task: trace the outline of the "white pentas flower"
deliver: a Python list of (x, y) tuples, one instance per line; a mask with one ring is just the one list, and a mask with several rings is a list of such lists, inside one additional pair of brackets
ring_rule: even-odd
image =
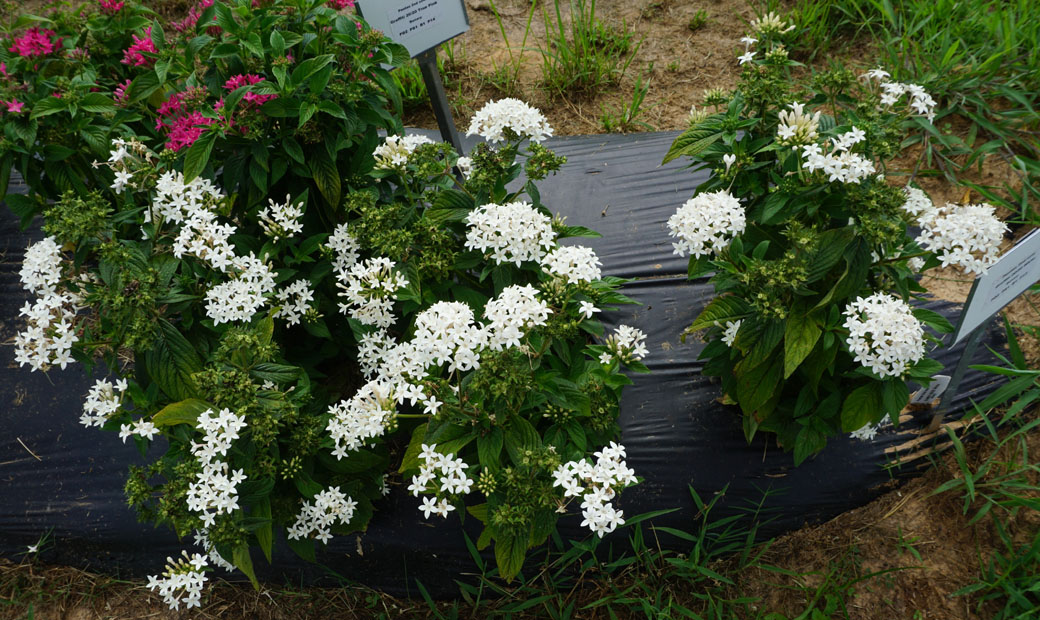
[(359, 251), (360, 247), (358, 242), (349, 232), (349, 227), (347, 223), (341, 223), (335, 228), (333, 233), (325, 243), (325, 247), (333, 252), (333, 268), (337, 274), (346, 272), (357, 263), (360, 257)]
[(433, 496), (423, 498), (423, 503), (420, 509), (427, 520), (432, 513), (447, 518), (448, 512), (455, 509), (454, 505), (448, 501), (448, 496), (460, 496), (470, 494), (474, 481), (464, 472), (469, 466), (460, 458), (455, 458), (455, 454), (444, 455), (436, 452), (436, 444), (422, 444), (420, 456), (421, 463), (419, 474), (414, 476), (408, 489), (417, 499), (422, 494), (427, 493)]
[(943, 266), (953, 264), (961, 267), (968, 273), (984, 274), (998, 260), (1001, 240), (1008, 227), (996, 217), (994, 207), (988, 204), (958, 205), (948, 203), (943, 207), (922, 214), (918, 219), (923, 231), (916, 241), (923, 247), (937, 254)]
[(627, 363), (644, 359), (648, 352), (645, 344), (646, 334), (639, 329), (626, 325), (620, 325), (613, 335), (608, 337), (605, 343), (609, 350), (601, 355), (600, 360), (602, 364), (609, 364), (615, 359)]
[(367, 379), (372, 379), (379, 368), (385, 355), (397, 345), (385, 329), (378, 329), (362, 335), (358, 343), (358, 361), (364, 374)]
[(384, 434), (396, 411), (396, 404), (404, 398), (404, 394), (398, 385), (385, 379), (376, 379), (365, 384), (353, 397), (330, 406), (328, 412), (331, 417), (326, 428), (335, 443), (332, 453), (338, 460), (348, 456), (348, 452), (360, 448), (368, 441)]
[(398, 291), (408, 285), (408, 281), (396, 269), (396, 263), (385, 257), (376, 257), (357, 263), (344, 271), (337, 273), (337, 286), (341, 289), (340, 296), (347, 298), (347, 303), (339, 303), (339, 310), (365, 325), (372, 325), (385, 328), (393, 324), (392, 308)]
[(239, 431), (246, 427), (245, 417), (236, 414), (227, 409), (223, 409), (216, 413), (211, 408), (198, 416), (197, 427), (203, 433), (202, 442), (192, 442), (191, 452), (202, 467), (189, 487), (186, 496), (188, 509), (200, 516), (205, 527), (210, 528), (214, 523), (217, 515), (231, 513), (239, 509), (237, 486), (246, 479), (243, 469), (231, 471), (227, 462), (221, 459), (226, 457), (234, 441), (239, 438)]
[(129, 386), (125, 379), (118, 379), (114, 384), (107, 379), (98, 379), (88, 392), (83, 408), (83, 412), (79, 420), (82, 425), (89, 427), (101, 427), (108, 419), (112, 415), (120, 410), (123, 395)]
[(202, 588), (208, 580), (204, 572), (208, 567), (205, 557), (199, 554), (188, 555), (186, 551), (182, 551), (182, 558), (175, 559), (168, 557), (166, 569), (161, 576), (149, 576), (147, 586), (149, 590), (153, 591), (157, 590), (169, 608), (177, 610), (183, 602), (186, 608), (200, 607)]
[(518, 266), (524, 261), (540, 261), (546, 251), (555, 247), (556, 234), (553, 230), (551, 218), (535, 209), (531, 204), (524, 202), (513, 202), (502, 205), (492, 204), (481, 205), (467, 216), (468, 227), (465, 248), (474, 249), (488, 254), (498, 264), (512, 262)]
[(180, 223), (197, 215), (202, 211), (212, 211), (225, 197), (218, 187), (208, 179), (198, 177), (185, 184), (183, 172), (169, 171), (162, 174), (157, 180), (151, 209), (144, 212), (144, 222), (150, 222), (154, 214), (170, 222)]
[(401, 354), (407, 352), (418, 367), (396, 366), (399, 372), (416, 380), (420, 380), (430, 366), (448, 364), (449, 372), (470, 370), (479, 367), (480, 350), (488, 345), (488, 332), (482, 326), (475, 324), (474, 314), (469, 305), (464, 303), (440, 301), (416, 316), (413, 340), (400, 350)]
[(739, 201), (725, 190), (709, 193), (702, 193), (689, 200), (670, 217), (667, 223), (671, 236), (679, 239), (673, 243), (674, 253), (683, 256), (688, 253), (695, 257), (714, 254), (727, 247), (733, 237), (739, 235), (745, 230), (746, 224), (745, 212)]
[(879, 67), (869, 71), (861, 76), (872, 84), (876, 81), (880, 89), (880, 103), (883, 108), (891, 109), (898, 103), (904, 95), (908, 95), (907, 105), (912, 114), (923, 116), (930, 122), (934, 120), (937, 102), (930, 96), (921, 85), (910, 83), (904, 83), (889, 81), (890, 74)]
[(355, 513), (358, 503), (343, 493), (338, 486), (332, 487), (317, 494), (312, 502), (308, 501), (304, 503), (293, 525), (287, 529), (287, 539), (294, 540), (312, 537), (325, 543), (332, 538), (331, 527), (338, 524), (346, 525), (351, 521)]
[(566, 280), (570, 284), (588, 283), (601, 278), (601, 268), (602, 264), (593, 250), (584, 246), (562, 246), (558, 247), (543, 258), (542, 265), (547, 271)]
[(290, 238), (303, 231), (303, 226), (300, 220), (303, 215), (304, 201), (293, 204), (290, 195), (286, 195), (285, 204), (276, 204), (273, 199), (269, 199), (269, 205), (263, 208), (259, 213), (260, 223), (265, 233), (275, 241), (285, 238)]
[(855, 361), (868, 368), (881, 378), (902, 376), (911, 366), (923, 358), (925, 353), (924, 332), (921, 323), (912, 313), (910, 306), (904, 301), (886, 293), (878, 292), (866, 298), (858, 297), (846, 307), (844, 327), (850, 331), (846, 341)]
[(209, 538), (209, 532), (206, 528), (201, 530), (196, 530), (194, 536), (194, 541), (196, 545), (202, 547), (206, 553), (210, 564), (217, 567), (221, 568), (227, 572), (234, 572), (237, 568), (221, 556), (214, 545)]
[(618, 525), (624, 525), (623, 511), (614, 509), (610, 502), (616, 497), (618, 491), (637, 482), (634, 471), (628, 467), (624, 459), (626, 455), (625, 448), (611, 441), (610, 445), (595, 453), (596, 461), (594, 465), (587, 460), (572, 461), (561, 464), (553, 473), (554, 487), (559, 486), (563, 488), (565, 501), (569, 498), (580, 496), (583, 521), (580, 525), (588, 527), (601, 538), (606, 534), (614, 531)]
[(485, 307), (484, 317), (488, 322), (487, 326), (489, 347), (494, 350), (502, 350), (506, 348), (520, 346), (525, 330), (531, 327), (545, 325), (551, 311), (546, 303), (537, 298), (538, 290), (531, 286), (512, 285), (504, 289), (497, 298), (488, 302)]
[(278, 302), (278, 307), (272, 315), (275, 318), (284, 318), (289, 325), (296, 325), (310, 312), (314, 292), (307, 280), (300, 279), (276, 291), (275, 296)]
[(206, 314), (217, 324), (236, 321), (249, 321), (266, 303), (266, 296), (274, 290), (275, 286), (274, 272), (262, 261), (251, 254), (247, 256), (235, 256), (231, 263), (233, 275), (230, 281), (212, 287), (206, 294)]
[(801, 146), (803, 159), (802, 167), (810, 172), (823, 171), (829, 182), (858, 183), (867, 178), (874, 176), (877, 172), (874, 163), (851, 150), (855, 145), (865, 140), (865, 132), (853, 126), (850, 131), (841, 134), (824, 144), (831, 149), (825, 152), (819, 144), (809, 144)]
[(512, 98), (505, 98), (497, 101), (492, 100), (474, 115), (466, 135), (478, 135), (493, 143), (529, 138), (532, 142), (539, 143), (553, 135), (553, 130), (542, 113), (537, 109), (520, 100)]
[(725, 325), (724, 331), (721, 339), (727, 346), (732, 347), (734, 343), (742, 323), (741, 319), (736, 321), (727, 321)]
[(923, 190), (908, 185), (902, 189), (906, 199), (902, 206), (902, 210), (911, 216), (915, 221), (919, 218), (924, 217), (928, 219), (934, 218), (936, 208), (931, 200)]
[(432, 140), (422, 135), (410, 135), (402, 136), (390, 135), (385, 138), (383, 144), (377, 146), (373, 153), (376, 161), (375, 168), (388, 170), (401, 168), (406, 165), (412, 153), (421, 145), (432, 144)]
[(469, 178), (472, 174), (473, 170), (473, 162), (472, 158), (463, 156), (465, 157), (459, 157), (456, 162), (456, 166), (465, 178)]
[(792, 146), (796, 145), (815, 144), (818, 139), (819, 124), (821, 112), (817, 111), (811, 116), (804, 112), (804, 105), (797, 102), (789, 104), (790, 109), (779, 112), (779, 124), (777, 130), (777, 142), (783, 145)]
[(877, 433), (881, 426), (881, 424), (874, 425), (869, 423), (851, 433), (850, 432), (850, 437), (861, 441), (871, 441), (876, 437)]
[(793, 31), (795, 28), (795, 24), (789, 24), (773, 11), (767, 12), (767, 14), (755, 19), (751, 20), (750, 27), (753, 31), (761, 35), (771, 35), (776, 36)]
[(40, 370), (45, 371), (55, 364), (63, 369), (72, 361), (71, 352), (73, 344), (79, 340), (74, 328), (75, 316), (81, 301), (78, 295), (60, 288), (64, 266), (60, 248), (54, 237), (48, 237), (27, 247), (19, 274), (23, 287), (38, 297), (32, 302), (25, 302), (19, 313), (26, 321), (25, 329), (15, 335), (15, 359), (20, 366), (29, 365), (32, 371)]

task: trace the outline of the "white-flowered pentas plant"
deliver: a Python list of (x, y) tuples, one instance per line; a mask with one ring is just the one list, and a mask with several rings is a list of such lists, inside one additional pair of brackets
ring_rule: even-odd
[[(538, 111), (511, 105), (480, 118), (496, 127), (465, 166), (447, 145), (392, 136), (368, 143), (369, 153), (354, 153), (359, 170), (336, 210), (302, 182), (298, 192), (255, 199), (249, 208), (213, 178), (185, 176), (178, 159), (132, 138), (115, 139), (104, 167), (113, 174), (116, 199), (102, 192), (68, 193), (45, 211), (44, 239), (29, 246), (21, 276), (30, 297), (14, 355), (21, 364), (42, 371), (80, 361), (101, 375), (86, 396), (79, 422), (109, 431), (156, 459), (151, 465), (132, 468), (126, 487), (129, 503), (144, 518), (167, 524), (180, 536), (195, 535), (196, 547), (150, 583), (171, 605), (198, 606), (208, 570), (240, 570), (252, 578), (257, 549), (270, 561), (276, 539), (308, 559), (334, 537), (364, 530), (390, 488), (414, 494), (416, 513), (430, 519), (470, 513), (486, 525), (478, 546), (494, 544), (504, 578), (518, 574), (528, 549), (544, 542), (571, 503), (553, 473), (568, 462), (591, 495), (582, 498), (570, 516), (601, 536), (624, 522), (621, 491), (636, 480), (623, 461), (623, 448), (610, 444), (602, 467), (616, 478), (586, 480), (585, 459), (616, 439), (619, 397), (629, 371), (644, 372), (645, 334), (624, 324), (608, 332), (599, 321), (602, 312), (628, 302), (591, 248), (571, 242), (596, 233), (567, 224), (542, 204), (534, 182), (559, 168), (564, 160), (534, 141), (552, 133)], [(522, 173), (528, 178), (519, 191), (507, 191)]]
[(908, 383), (926, 384), (942, 366), (927, 356), (938, 335), (953, 329), (943, 317), (919, 306), (926, 292), (918, 280), (922, 270), (953, 265), (969, 273), (982, 273), (996, 261), (1006, 228), (989, 205), (976, 204), (936, 206), (912, 181), (915, 164), (902, 171), (891, 163), (905, 145), (926, 138), (940, 106), (920, 84), (896, 82), (881, 67), (861, 74), (842, 68), (816, 73), (806, 80), (795, 79), (784, 43), (797, 28), (772, 12), (752, 23), (752, 32), (738, 43), (741, 82), (733, 91), (709, 90), (691, 110), (688, 129), (673, 143), (665, 161), (688, 156), (697, 168), (713, 173), (666, 223), (676, 254), (689, 257), (690, 278), (710, 277), (717, 294), (690, 326), (688, 333), (703, 331), (705, 374), (720, 377), (725, 402), (738, 406), (747, 438), (769, 431), (798, 463), (821, 450), (829, 437), (856, 431), (859, 438), (870, 436), (886, 416), (894, 422), (909, 400)]

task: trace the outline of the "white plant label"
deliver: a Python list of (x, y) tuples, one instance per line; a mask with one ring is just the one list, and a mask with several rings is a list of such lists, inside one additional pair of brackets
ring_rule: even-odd
[(435, 27), (444, 8), (440, 0), (409, 0), (401, 4), (394, 5), (387, 11), (392, 33), (394, 39), (399, 41), (412, 36), (424, 30)]
[(946, 375), (935, 375), (931, 383), (917, 392), (911, 400), (911, 404), (926, 404), (930, 403), (941, 396), (945, 391), (950, 383), (951, 377)]
[(1000, 258), (997, 263), (990, 267), (987, 273), (976, 278), (967, 304), (963, 312), (954, 343), (956, 344), (1034, 284), (1040, 280), (1040, 235), (1037, 229), (1031, 232)]

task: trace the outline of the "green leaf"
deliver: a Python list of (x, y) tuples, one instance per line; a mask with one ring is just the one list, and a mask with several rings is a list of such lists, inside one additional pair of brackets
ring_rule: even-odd
[(724, 118), (719, 114), (710, 116), (702, 122), (688, 129), (674, 141), (664, 159), (662, 163), (667, 163), (681, 156), (695, 156), (704, 151), (723, 136), (723, 132), (719, 130), (718, 121)]
[(897, 420), (899, 414), (909, 401), (910, 394), (906, 383), (901, 379), (897, 377), (886, 380), (883, 385), (882, 399), (884, 410), (893, 420)]
[(251, 371), (251, 375), (262, 381), (271, 381), (275, 383), (286, 383), (294, 381), (299, 377), (302, 372), (300, 368), (295, 366), (271, 363), (260, 363), (253, 367)]
[(184, 158), (184, 182), (187, 183), (196, 178), (205, 170), (218, 134), (216, 131), (211, 129), (204, 132), (187, 151)]
[(296, 87), (309, 80), (312, 76), (334, 60), (334, 55), (327, 54), (305, 60), (299, 63), (293, 71), (291, 75), (292, 82)]
[(251, 516), (268, 520), (253, 532), (269, 564), (272, 560), (273, 532), (270, 499), (266, 498), (253, 504), (251, 512)]
[(817, 241), (817, 250), (809, 261), (806, 282), (811, 283), (820, 279), (839, 261), (855, 234), (854, 227), (843, 227), (843, 228), (827, 230), (820, 234)]
[(953, 333), (954, 327), (943, 315), (925, 308), (913, 308), (912, 313), (918, 320), (934, 329), (940, 333)]
[(290, 548), (298, 555), (305, 560), (311, 563), (316, 563), (316, 558), (314, 540), (312, 539), (290, 539), (286, 538), (286, 542)]
[(248, 577), (256, 590), (259, 591), (259, 584), (256, 578), (250, 554), (250, 549), (248, 544), (242, 544), (234, 549), (233, 554), (233, 559), (232, 563)]
[(341, 180), (335, 164), (326, 151), (319, 149), (311, 156), (310, 167), (315, 182), (319, 190), (330, 206), (335, 209), (339, 206), (341, 194)]
[(50, 97), (44, 97), (37, 102), (33, 107), (30, 119), (35, 119), (64, 111), (68, 108), (68, 99), (64, 98)]
[(541, 437), (532, 424), (525, 418), (516, 415), (510, 422), (506, 429), (504, 445), (508, 454), (514, 463), (519, 464), (522, 460), (522, 451), (541, 447)]
[(883, 408), (883, 386), (881, 382), (872, 381), (852, 391), (845, 399), (841, 413), (841, 426), (843, 432), (852, 432), (857, 430), (877, 419)]
[(191, 398), (169, 404), (154, 415), (152, 421), (157, 427), (173, 426), (179, 424), (188, 424), (194, 428), (197, 424), (198, 416), (208, 410), (212, 410), (213, 406), (209, 403), (200, 399)]
[(495, 554), (500, 576), (508, 583), (512, 581), (521, 570), (526, 555), (528, 536), (498, 535), (495, 539)]
[(409, 470), (418, 469), (419, 465), (419, 456), (422, 444), (425, 443), (425, 439), (429, 424), (418, 425), (413, 431), (409, 444), (406, 449), (397, 473), (403, 473)]
[(772, 409), (764, 406), (774, 397), (774, 393), (780, 382), (784, 365), (778, 355), (767, 361), (745, 371), (743, 362), (739, 363), (733, 368), (737, 379), (737, 399), (745, 415), (755, 415), (758, 421), (762, 421)]
[(787, 319), (784, 341), (785, 347), (783, 379), (790, 377), (806, 357), (811, 353), (822, 333), (821, 329), (817, 322), (813, 319), (811, 314), (805, 315), (793, 312)]
[(477, 442), (478, 457), (481, 465), (487, 468), (491, 473), (495, 473), (501, 468), (500, 458), (503, 447), (504, 439), (502, 429), (495, 427), (488, 434), (478, 435)]
[(733, 295), (721, 295), (714, 298), (696, 318), (687, 331), (692, 332), (718, 325), (723, 325), (727, 322), (734, 321), (744, 318), (750, 311), (750, 306), (740, 297)]
[(145, 355), (145, 365), (148, 374), (164, 393), (172, 399), (184, 400), (194, 397), (196, 388), (191, 375), (202, 370), (202, 361), (194, 348), (175, 326), (164, 319), (160, 319), (159, 327), (152, 350)]

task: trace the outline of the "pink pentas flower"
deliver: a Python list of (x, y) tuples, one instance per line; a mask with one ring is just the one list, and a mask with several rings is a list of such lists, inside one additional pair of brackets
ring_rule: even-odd
[(102, 11), (108, 14), (113, 14), (117, 13), (124, 8), (124, 0), (99, 0), (100, 7)]
[[(227, 90), (232, 91), (243, 86), (252, 85), (265, 81), (266, 78), (253, 74), (238, 74), (228, 79), (223, 87)], [(277, 94), (260, 94), (248, 92), (243, 95), (243, 100), (249, 104), (259, 106), (270, 100), (277, 98)]]
[(121, 62), (123, 64), (135, 66), (148, 66), (155, 60), (144, 56), (142, 52), (157, 53), (155, 45), (151, 39), (151, 33), (152, 29), (150, 25), (145, 31), (143, 39), (136, 35), (132, 35), (133, 43), (124, 53), (124, 57)]
[(14, 113), (20, 113), (23, 111), (24, 103), (19, 101), (13, 98), (10, 102), (6, 102), (7, 108), (7, 112)]
[(128, 79), (123, 83), (116, 87), (113, 93), (113, 98), (117, 104), (124, 105), (128, 103), (128, 96), (127, 91), (132, 83), (132, 79)]
[(183, 20), (173, 23), (173, 27), (176, 32), (184, 32), (194, 29), (203, 12), (208, 8), (213, 5), (215, 0), (201, 0), (197, 4), (190, 9), (187, 16)]
[(6, 63), (2, 62), (0, 62), (0, 74), (2, 74), (3, 78), (7, 79), (11, 77), (9, 75), (6, 67)]
[(216, 123), (215, 119), (208, 118), (202, 115), (201, 112), (196, 111), (175, 119), (169, 129), (166, 147), (174, 151), (178, 151), (194, 144), (208, 126)]
[(353, 9), (355, 5), (355, 0), (328, 0), (327, 5), (340, 11), (348, 8)]
[(19, 37), (15, 38), (12, 46), (8, 49), (22, 57), (31, 58), (51, 54), (54, 50), (56, 44), (60, 44), (61, 39), (54, 40), (56, 33), (50, 30), (34, 27), (29, 29)]

